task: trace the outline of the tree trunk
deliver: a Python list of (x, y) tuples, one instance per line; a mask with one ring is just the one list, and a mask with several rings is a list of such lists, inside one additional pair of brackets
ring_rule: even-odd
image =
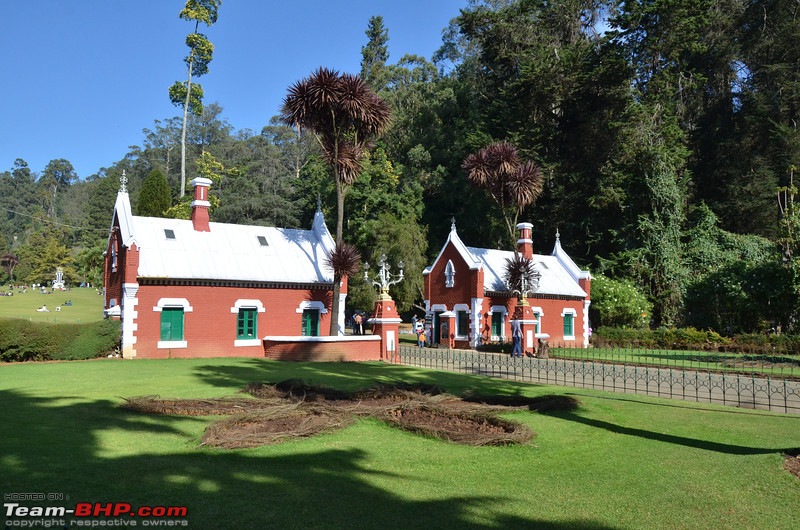
[[(337, 246), (341, 243), (343, 239), (344, 198), (345, 194), (344, 184), (340, 180), (337, 173), (335, 177), (337, 200), (337, 216), (335, 241)], [(333, 295), (329, 335), (334, 336), (339, 334), (338, 320), (340, 309), (341, 278), (334, 276)]]
[(188, 112), (191, 94), (192, 68), (193, 64), (191, 60), (189, 63), (189, 73), (187, 81), (187, 94), (184, 107), (182, 131), (181, 144), (181, 172), (180, 195), (181, 199), (185, 195), (186, 179), (186, 133), (188, 117)]

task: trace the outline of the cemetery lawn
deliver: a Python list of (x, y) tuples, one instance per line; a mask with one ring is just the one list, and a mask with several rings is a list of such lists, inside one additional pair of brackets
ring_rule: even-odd
[[(28, 293), (19, 293), (16, 289), (13, 296), (0, 296), (0, 319), (23, 319), (35, 322), (60, 323), (85, 323), (103, 320), (103, 299), (95, 288), (73, 288), (68, 291), (56, 291), (51, 294), (42, 295), (39, 291), (28, 288)], [(36, 312), (43, 304), (48, 308), (50, 312)], [(64, 305), (67, 300), (72, 300), (72, 306)], [(8, 285), (2, 287), (3, 292), (8, 292)], [(61, 306), (61, 311), (56, 311), (56, 306)]]
[[(561, 528), (796, 528), (800, 501), (800, 480), (783, 469), (783, 452), (800, 446), (800, 417), (572, 388), (535, 385), (376, 363), (286, 363), (255, 359), (128, 360), (105, 359), (78, 362), (0, 364), (0, 471), (4, 493), (25, 492), (62, 493), (70, 499), (48, 504), (73, 508), (76, 502), (125, 502), (136, 506), (187, 506), (189, 528)], [(482, 394), (540, 396), (565, 393), (581, 401), (578, 410), (543, 414), (524, 410), (502, 416), (528, 425), (537, 435), (528, 445), (495, 447), (462, 446), (397, 430), (374, 419), (364, 419), (335, 432), (278, 445), (242, 450), (221, 450), (198, 445), (204, 429), (217, 418), (148, 415), (119, 408), (123, 397), (150, 395), (180, 398), (232, 397), (249, 382), (279, 382), (291, 378), (352, 391), (381, 382), (421, 382), (437, 384), (455, 395), (472, 389)]]

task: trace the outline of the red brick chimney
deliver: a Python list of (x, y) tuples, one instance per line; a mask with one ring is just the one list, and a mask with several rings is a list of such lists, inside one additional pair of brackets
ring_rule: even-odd
[(209, 211), (210, 203), (208, 199), (208, 191), (212, 182), (209, 178), (197, 177), (191, 181), (191, 185), (194, 186), (194, 199), (191, 204), (192, 210), (191, 218), (193, 225), (195, 231), (210, 232), (209, 219)]
[(516, 226), (520, 234), (517, 243), (517, 250), (519, 254), (528, 259), (532, 259), (533, 254), (532, 235), (532, 223), (518, 223)]

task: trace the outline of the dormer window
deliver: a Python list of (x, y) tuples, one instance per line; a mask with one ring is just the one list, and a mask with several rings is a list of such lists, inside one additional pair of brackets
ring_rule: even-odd
[(445, 286), (449, 288), (453, 287), (454, 285), (455, 268), (451, 260), (449, 260), (446, 266), (445, 271)]
[(261, 235), (260, 234), (257, 238), (260, 245), (264, 247), (269, 246), (269, 244), (265, 236)]
[(176, 239), (174, 231), (171, 229), (164, 229), (164, 233), (167, 240), (174, 240)]

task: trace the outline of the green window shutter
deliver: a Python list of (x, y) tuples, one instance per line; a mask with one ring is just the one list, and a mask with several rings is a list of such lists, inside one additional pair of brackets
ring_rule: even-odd
[(537, 322), (535, 326), (535, 334), (540, 334), (541, 332), (541, 314), (537, 312), (534, 312), (534, 318), (535, 318)]
[(564, 336), (574, 336), (573, 325), (573, 314), (564, 314)]
[(166, 341), (182, 341), (184, 333), (184, 309), (181, 307), (164, 307), (161, 313), (161, 340)]
[(493, 312), (492, 315), (492, 329), (491, 333), (493, 337), (494, 336), (500, 337), (503, 335), (502, 330), (503, 314), (500, 312)]
[(255, 339), (257, 336), (257, 309), (253, 308), (241, 308), (239, 311), (237, 321), (237, 339)]
[(302, 317), (302, 336), (319, 336), (319, 310), (315, 309), (304, 309)]

